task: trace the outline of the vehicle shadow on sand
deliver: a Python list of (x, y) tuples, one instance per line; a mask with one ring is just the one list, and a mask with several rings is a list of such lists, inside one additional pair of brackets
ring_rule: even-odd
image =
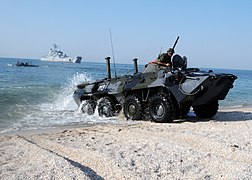
[(175, 122), (179, 123), (186, 122), (196, 122), (213, 121), (225, 122), (244, 121), (252, 121), (252, 114), (251, 112), (235, 111), (229, 111), (227, 112), (218, 112), (213, 118), (209, 119), (204, 119), (197, 117), (194, 115), (190, 115), (190, 112), (189, 115), (185, 119), (181, 119)]

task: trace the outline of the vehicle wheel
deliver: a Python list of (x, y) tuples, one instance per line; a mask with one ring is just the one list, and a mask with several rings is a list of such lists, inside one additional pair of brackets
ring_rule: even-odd
[(207, 104), (199, 106), (193, 106), (193, 109), (196, 115), (201, 118), (211, 118), (216, 115), (216, 114), (218, 110), (218, 105), (219, 107), (218, 101), (215, 101), (210, 104)]
[(160, 93), (155, 95), (150, 99), (148, 106), (149, 108), (149, 113), (151, 118), (154, 122), (158, 122), (162, 123), (167, 122), (171, 122), (174, 120), (175, 116), (175, 114), (172, 102), (169, 97), (170, 96)]
[(115, 115), (115, 111), (114, 107), (115, 107), (114, 103), (112, 99), (108, 97), (104, 97), (102, 98), (101, 98), (98, 104), (98, 110), (99, 116), (111, 117)]
[(84, 104), (83, 102), (81, 109), (83, 113), (87, 113), (89, 115), (93, 115), (95, 111), (96, 105), (96, 101), (94, 100), (84, 100)]
[(142, 115), (143, 111), (141, 103), (139, 96), (135, 95), (129, 95), (126, 99), (124, 105), (124, 114), (127, 119), (135, 120), (139, 120), (142, 119)]

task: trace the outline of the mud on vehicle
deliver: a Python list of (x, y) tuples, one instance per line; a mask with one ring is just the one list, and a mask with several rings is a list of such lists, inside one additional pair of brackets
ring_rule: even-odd
[(85, 82), (78, 85), (73, 97), (78, 106), (81, 106), (82, 111), (90, 115), (94, 114), (96, 107), (100, 116), (110, 117), (118, 115), (122, 111), (127, 119), (136, 120), (149, 119), (155, 122), (171, 122), (176, 119), (186, 116), (192, 107), (193, 110), (196, 115), (201, 118), (210, 118), (216, 115), (219, 104), (219, 100), (224, 100), (237, 77), (233, 74), (215, 73), (211, 70), (207, 71), (202, 71), (197, 68), (187, 68), (187, 61), (185, 57), (182, 57), (177, 54), (173, 56), (172, 61), (173, 66), (164, 68), (156, 64), (147, 64), (143, 72), (138, 72), (137, 58), (133, 60), (135, 69), (134, 74), (111, 78), (110, 65), (110, 58), (105, 58), (107, 62), (107, 77), (103, 79), (90, 82)]

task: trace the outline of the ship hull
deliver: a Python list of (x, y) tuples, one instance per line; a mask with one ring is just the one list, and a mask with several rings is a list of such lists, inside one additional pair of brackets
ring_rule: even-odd
[(80, 63), (82, 59), (80, 56), (78, 56), (73, 58), (71, 57), (64, 58), (54, 57), (41, 57), (41, 61), (47, 61), (54, 62), (58, 62), (73, 63)]

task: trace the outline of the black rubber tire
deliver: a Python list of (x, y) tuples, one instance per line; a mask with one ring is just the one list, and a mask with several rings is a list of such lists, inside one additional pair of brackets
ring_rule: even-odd
[(161, 93), (159, 93), (155, 95), (151, 97), (151, 98), (148, 105), (149, 109), (149, 113), (152, 120), (152, 121), (160, 123), (171, 122), (175, 119), (175, 114), (172, 102), (168, 95)]
[(193, 109), (196, 115), (201, 118), (211, 118), (216, 115), (217, 111), (218, 113), (218, 108), (219, 106), (218, 101), (216, 101), (212, 102), (212, 103), (199, 106), (193, 106)]
[(129, 95), (126, 99), (124, 105), (124, 114), (127, 119), (136, 120), (141, 120), (142, 118), (143, 110), (142, 105), (140, 99), (140, 97), (136, 95)]
[(107, 117), (111, 117), (115, 115), (115, 105), (112, 99), (108, 97), (104, 97), (100, 99), (98, 105), (98, 110), (99, 116), (103, 117), (103, 116)]
[(96, 105), (96, 101), (94, 100), (83, 100), (85, 101), (82, 105), (81, 109), (83, 113), (87, 113), (89, 115), (93, 115), (95, 111)]

